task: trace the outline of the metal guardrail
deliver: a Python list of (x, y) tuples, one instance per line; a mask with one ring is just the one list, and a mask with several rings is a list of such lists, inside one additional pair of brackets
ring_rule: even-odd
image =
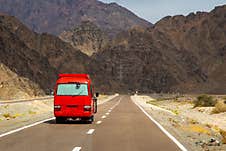
[(0, 101), (0, 104), (11, 104), (25, 102), (30, 102), (35, 101), (39, 100), (37, 101), (49, 99), (53, 98), (53, 96), (49, 96), (47, 97), (38, 98), (26, 99), (14, 100), (4, 101)]

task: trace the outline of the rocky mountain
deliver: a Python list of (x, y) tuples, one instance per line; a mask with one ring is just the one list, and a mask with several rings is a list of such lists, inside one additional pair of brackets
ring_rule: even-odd
[[(226, 85), (222, 83), (226, 80), (226, 71), (224, 67), (226, 66), (226, 6), (220, 6), (222, 7), (217, 7), (209, 13), (197, 12), (196, 14), (192, 13), (187, 16), (182, 16), (166, 17), (161, 20), (151, 28), (146, 29), (140, 28), (135, 28), (128, 31), (120, 33), (108, 47), (103, 51), (94, 56), (89, 66), (92, 70), (92, 74), (97, 73), (94, 79), (99, 82), (101, 82), (101, 90), (110, 90), (116, 88), (116, 90), (127, 92), (127, 90), (133, 91), (138, 90), (142, 92), (171, 92), (212, 93), (225, 93), (226, 89)], [(98, 65), (98, 69), (94, 67)]]
[(85, 21), (81, 23), (82, 24), (77, 26), (73, 29), (68, 31), (63, 32), (59, 37), (64, 41), (70, 43), (73, 47), (78, 49), (89, 56), (91, 56), (95, 53), (97, 53), (103, 50), (110, 41), (110, 40), (107, 34), (99, 28), (93, 23), (89, 21)]
[[(69, 44), (64, 42), (57, 37), (51, 35), (45, 34), (38, 34), (31, 31), (14, 17), (9, 16), (5, 15), (0, 15), (0, 49), (1, 53), (0, 58), (0, 63), (13, 72), (19, 77), (29, 79), (26, 81), (31, 81), (38, 86), (44, 91), (49, 93), (49, 91), (53, 89), (57, 75), (57, 73), (73, 72), (85, 72), (85, 64), (87, 61), (88, 57), (80, 51), (74, 48)], [(25, 83), (28, 84), (29, 82)]]
[(127, 30), (134, 26), (138, 26), (147, 27), (152, 25), (152, 24), (140, 18), (130, 11), (123, 7), (115, 3), (106, 4), (96, 0), (36, 0), (38, 1), (30, 0), (0, 0), (0, 12), (6, 13), (10, 15), (15, 16), (28, 26), (31, 30), (41, 33), (46, 32), (52, 34), (59, 35), (65, 30), (69, 30), (74, 27), (81, 24), (81, 22), (86, 21), (90, 21), (96, 24), (100, 28), (107, 32), (110, 35), (114, 35), (119, 32), (123, 30)]
[[(222, 67), (226, 65), (226, 5), (217, 7), (209, 13), (203, 12), (192, 13), (187, 16), (181, 16), (167, 17), (159, 21), (154, 27), (164, 34), (172, 43), (178, 50), (186, 50), (196, 58), (198, 64), (207, 77), (206, 81), (203, 85), (202, 83), (197, 86), (197, 83), (190, 88), (192, 89), (196, 88), (198, 90), (213, 92), (220, 92), (222, 93), (226, 91), (226, 85), (222, 85), (222, 81), (226, 81), (226, 70)], [(189, 82), (186, 83), (189, 85)]]
[[(133, 92), (136, 90), (147, 93), (154, 92), (173, 92), (196, 93), (225, 93), (226, 89), (225, 83), (226, 79), (226, 6), (215, 7), (217, 8), (208, 13), (200, 12), (192, 13), (187, 16), (180, 16), (166, 17), (161, 20), (152, 27), (145, 28), (137, 26), (125, 31), (119, 33), (105, 45), (103, 41), (105, 32), (99, 29), (94, 23), (88, 22), (83, 22), (79, 26), (75, 26), (74, 30), (64, 35), (71, 44), (63, 41), (58, 37), (48, 34), (38, 34), (30, 30), (15, 18), (4, 15), (0, 15), (0, 62), (4, 67), (3, 72), (10, 71), (18, 75), (17, 81), (22, 78), (26, 79), (32, 85), (28, 88), (36, 88), (40, 87), (45, 92), (53, 88), (57, 73), (89, 73), (94, 81), (96, 89), (102, 92)], [(86, 50), (88, 55), (81, 52), (79, 49)], [(7, 85), (2, 80), (0, 85)]]
[[(48, 59), (44, 56), (34, 49), (28, 47), (27, 45), (20, 36), (20, 35), (15, 33), (18, 32), (19, 34), (19, 31), (23, 32), (23, 28), (28, 29), (24, 26), (21, 26), (22, 24), (17, 21), (14, 17), (4, 16), (6, 15), (0, 15), (0, 49), (1, 53), (0, 58), (0, 63), (4, 64), (5, 66), (18, 75), (18, 77), (23, 77), (28, 79), (39, 85), (42, 90), (46, 90), (51, 86), (53, 85), (53, 82), (49, 81), (49, 79), (56, 79), (56, 71), (49, 63)], [(26, 39), (32, 38), (32, 32), (29, 33), (31, 34), (27, 34), (28, 38)], [(13, 24), (10, 23), (11, 20)], [(25, 38), (26, 34), (24, 34)], [(18, 24), (14, 24), (17, 23), (18, 22)]]

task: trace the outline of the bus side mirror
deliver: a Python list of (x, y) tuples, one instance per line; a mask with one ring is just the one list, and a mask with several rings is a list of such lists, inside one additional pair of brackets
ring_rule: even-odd
[(96, 93), (96, 97), (99, 97), (99, 93)]

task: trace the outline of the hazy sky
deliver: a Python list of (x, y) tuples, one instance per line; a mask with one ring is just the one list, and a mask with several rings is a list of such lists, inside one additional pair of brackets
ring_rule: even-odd
[(116, 2), (121, 5), (132, 11), (137, 15), (153, 23), (166, 16), (171, 15), (171, 16), (180, 14), (187, 15), (191, 12), (202, 11), (208, 11), (212, 10), (216, 6), (226, 4), (226, 0), (99, 0), (107, 3), (112, 2)]

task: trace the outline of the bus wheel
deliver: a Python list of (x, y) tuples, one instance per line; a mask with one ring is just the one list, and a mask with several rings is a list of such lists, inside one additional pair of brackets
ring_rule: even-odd
[(94, 120), (94, 116), (92, 116), (88, 119), (87, 123), (88, 121), (88, 124), (92, 124), (92, 123)]

